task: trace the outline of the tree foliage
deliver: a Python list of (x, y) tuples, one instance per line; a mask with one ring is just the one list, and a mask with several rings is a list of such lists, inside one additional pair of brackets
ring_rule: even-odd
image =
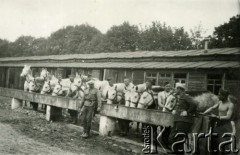
[(240, 15), (235, 15), (237, 16), (232, 17), (228, 23), (225, 23), (217, 27), (215, 27), (215, 30), (213, 34), (213, 37), (211, 37), (210, 42), (210, 47), (213, 48), (233, 47), (239, 47), (240, 45)]
[[(65, 54), (88, 53), (113, 52), (118, 52), (142, 50), (152, 51), (161, 50), (177, 50), (196, 49), (203, 48), (203, 35), (205, 31), (201, 24), (190, 30), (190, 34), (182, 27), (172, 27), (160, 22), (156, 21), (149, 25), (144, 27), (132, 25), (126, 22), (120, 25), (114, 25), (103, 35), (98, 29), (87, 24), (83, 24), (81, 25), (64, 27), (54, 32), (47, 38), (35, 38), (31, 36), (21, 36), (13, 42), (10, 42), (6, 40), (0, 39), (0, 57), (19, 56), (42, 55)], [(240, 41), (240, 15), (231, 18), (229, 22), (215, 28), (214, 34), (210, 38), (210, 48), (233, 47), (239, 47)]]

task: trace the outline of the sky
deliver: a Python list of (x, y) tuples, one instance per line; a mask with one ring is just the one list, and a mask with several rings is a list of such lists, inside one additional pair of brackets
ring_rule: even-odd
[(147, 25), (151, 25), (152, 21), (157, 21), (164, 22), (172, 27), (183, 27), (188, 31), (201, 23), (203, 28), (207, 30), (204, 35), (211, 35), (216, 27), (228, 21), (233, 16), (240, 14), (240, 0), (0, 0), (0, 38), (10, 40), (8, 41), (13, 41), (21, 35), (30, 35), (36, 37), (47, 37), (55, 31), (68, 25), (73, 25), (88, 24), (95, 27), (104, 33), (113, 25), (119, 25), (126, 21), (127, 21), (131, 24), (144, 26)]

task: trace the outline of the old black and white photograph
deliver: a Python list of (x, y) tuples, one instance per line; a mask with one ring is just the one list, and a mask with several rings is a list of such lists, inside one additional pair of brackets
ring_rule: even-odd
[(0, 0), (0, 155), (135, 155), (148, 154), (171, 155), (240, 155), (240, 0)]

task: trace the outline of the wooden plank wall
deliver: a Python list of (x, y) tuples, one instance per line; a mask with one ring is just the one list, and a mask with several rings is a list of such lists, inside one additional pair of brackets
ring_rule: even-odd
[(0, 68), (0, 87), (5, 87), (6, 85), (6, 73), (7, 73), (5, 68)]
[(197, 72), (190, 72), (188, 78), (188, 90), (191, 91), (203, 91), (207, 90), (207, 82), (206, 75), (205, 73)]
[(133, 73), (133, 82), (135, 85), (144, 83), (144, 71), (142, 70), (134, 70)]
[(238, 98), (238, 101), (240, 101), (240, 80), (225, 80), (225, 89), (230, 91), (230, 95), (231, 94)]

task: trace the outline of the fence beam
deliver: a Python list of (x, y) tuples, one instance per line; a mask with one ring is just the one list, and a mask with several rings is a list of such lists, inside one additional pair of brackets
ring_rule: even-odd
[(42, 94), (26, 92), (22, 90), (18, 90), (14, 89), (4, 88), (0, 87), (0, 95), (3, 96), (13, 98), (20, 100), (24, 100), (32, 102), (34, 102), (47, 105), (63, 108), (75, 110), (77, 110), (80, 102), (82, 101), (78, 99), (74, 99), (67, 97), (62, 97), (56, 96), (58, 97)]

